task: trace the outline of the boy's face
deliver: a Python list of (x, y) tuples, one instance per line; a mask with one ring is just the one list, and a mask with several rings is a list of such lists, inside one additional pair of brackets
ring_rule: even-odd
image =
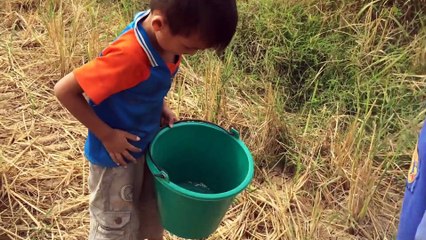
[(177, 55), (186, 54), (190, 55), (194, 54), (198, 51), (207, 49), (208, 47), (200, 38), (197, 34), (192, 34), (188, 36), (176, 35), (171, 34), (167, 27), (167, 30), (163, 30), (161, 33), (157, 34), (157, 41), (159, 45), (163, 50)]
[(163, 21), (160, 23), (162, 27), (154, 27), (155, 37), (156, 35), (156, 40), (159, 46), (163, 51), (175, 54), (176, 55), (187, 54), (191, 55), (196, 53), (197, 51), (202, 50), (209, 48), (209, 46), (202, 40), (198, 34), (190, 34), (189, 36), (177, 35), (173, 35), (170, 30), (167, 24)]

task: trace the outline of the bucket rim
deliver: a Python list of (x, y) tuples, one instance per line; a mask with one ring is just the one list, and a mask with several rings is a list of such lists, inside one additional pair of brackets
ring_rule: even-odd
[[(243, 150), (247, 158), (248, 164), (248, 168), (247, 173), (243, 181), (238, 185), (232, 189), (225, 192), (217, 193), (202, 193), (191, 191), (176, 184), (174, 182), (168, 181), (162, 178), (153, 176), (158, 181), (164, 186), (170, 190), (180, 195), (191, 198), (199, 200), (217, 200), (229, 198), (235, 196), (241, 192), (249, 185), (253, 178), (254, 174), (254, 163), (253, 158), (249, 150), (245, 144), (237, 137), (231, 137)], [(146, 159), (148, 167), (153, 174), (156, 174), (159, 170), (156, 165), (151, 158), (152, 154), (152, 145), (155, 145), (155, 142), (159, 136), (170, 130), (172, 128), (166, 127), (158, 132), (155, 136), (147, 151), (149, 151), (149, 154), (147, 154)], [(174, 124), (173, 128), (183, 126), (189, 125), (204, 126), (212, 128), (221, 131), (225, 132), (232, 135), (232, 134), (216, 124), (204, 121), (182, 121)]]

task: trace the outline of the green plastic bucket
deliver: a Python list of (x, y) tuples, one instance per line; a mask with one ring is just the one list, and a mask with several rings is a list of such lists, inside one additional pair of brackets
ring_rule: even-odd
[(247, 187), (253, 177), (254, 169), (253, 158), (245, 144), (240, 140), (238, 132), (234, 129), (228, 131), (217, 125), (207, 122), (190, 120), (175, 123), (173, 128), (166, 127), (160, 130), (152, 142), (146, 155), (148, 167), (155, 177), (155, 185), (159, 210), (163, 227), (171, 233), (180, 237), (192, 239), (206, 238), (216, 230), (235, 197)]

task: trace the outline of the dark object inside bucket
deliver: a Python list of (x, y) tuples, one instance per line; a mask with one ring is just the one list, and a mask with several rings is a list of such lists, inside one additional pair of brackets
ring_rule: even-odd
[(186, 181), (188, 182), (178, 183), (177, 185), (186, 189), (190, 191), (201, 193), (211, 194), (215, 192), (210, 189), (207, 185), (201, 182), (197, 183), (198, 182)]

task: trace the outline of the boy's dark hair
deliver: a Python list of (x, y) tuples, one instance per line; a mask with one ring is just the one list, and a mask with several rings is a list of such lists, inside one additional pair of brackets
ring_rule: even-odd
[(150, 6), (151, 10), (161, 10), (165, 15), (172, 34), (187, 36), (193, 33), (199, 33), (202, 40), (206, 42), (210, 47), (220, 51), (225, 49), (230, 42), (236, 30), (238, 16), (236, 4), (236, 0), (150, 0)]

